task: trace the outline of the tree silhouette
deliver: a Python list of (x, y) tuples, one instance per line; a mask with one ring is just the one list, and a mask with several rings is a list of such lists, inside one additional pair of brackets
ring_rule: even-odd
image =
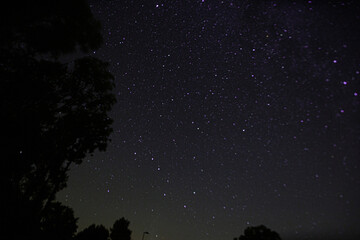
[(87, 228), (77, 234), (75, 240), (108, 240), (109, 236), (109, 231), (102, 225), (97, 225), (97, 227), (95, 224), (91, 225)]
[(131, 235), (132, 231), (128, 228), (130, 223), (129, 221), (124, 218), (122, 218), (120, 219), (115, 221), (112, 228), (110, 230), (110, 236), (111, 240), (131, 240)]
[(263, 225), (259, 225), (261, 226), (251, 227), (249, 227), (244, 230), (244, 235), (242, 235), (238, 238), (234, 238), (234, 240), (281, 240), (281, 239), (278, 233), (269, 229)]
[(41, 230), (43, 239), (64, 240), (71, 240), (75, 234), (77, 229), (77, 220), (74, 216), (73, 210), (71, 208), (64, 206), (59, 202), (55, 202), (50, 204), (43, 216), (41, 224)]
[[(112, 130), (110, 126), (112, 122), (107, 113), (115, 102), (113, 77), (107, 70), (108, 64), (98, 59), (89, 56), (81, 57), (79, 53), (97, 49), (101, 45), (100, 23), (93, 18), (86, 0), (39, 0), (35, 1), (15, 0), (4, 3), (0, 9), (0, 104), (1, 108), (0, 115), (2, 121), (0, 143), (2, 147), (2, 170), (1, 178), (6, 194), (1, 210), (2, 214), (1, 223), (6, 235), (11, 235), (15, 239), (39, 235), (47, 212), (51, 209), (56, 193), (66, 186), (67, 173), (72, 163), (79, 164), (86, 155), (98, 150), (105, 150)], [(77, 52), (76, 58), (65, 61), (65, 54)], [(24, 226), (24, 231), (14, 231), (19, 226)]]

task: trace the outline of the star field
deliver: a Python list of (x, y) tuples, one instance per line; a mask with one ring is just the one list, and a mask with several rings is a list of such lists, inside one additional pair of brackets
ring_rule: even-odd
[(121, 215), (130, 220), (134, 239), (139, 239), (144, 231), (151, 232), (145, 239), (229, 239), (239, 236), (246, 227), (263, 224), (278, 232), (283, 239), (354, 239), (360, 235), (357, 221), (360, 217), (359, 164), (360, 135), (359, 118), (360, 65), (359, 44), (359, 5), (354, 1), (330, 3), (315, 1), (268, 1), (264, 2), (238, 1), (90, 1), (93, 13), (103, 24), (104, 46), (93, 55), (110, 62), (110, 70), (116, 79), (117, 102), (111, 113), (114, 131), (107, 151), (87, 157), (80, 166), (73, 166), (67, 187), (57, 198), (74, 208), (81, 229), (93, 223), (109, 226)]

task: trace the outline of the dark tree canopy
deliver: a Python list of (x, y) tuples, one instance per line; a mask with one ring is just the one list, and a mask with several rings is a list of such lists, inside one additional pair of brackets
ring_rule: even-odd
[(77, 220), (74, 216), (74, 213), (72, 209), (68, 207), (62, 205), (61, 203), (57, 202), (53, 203), (53, 201), (46, 210), (43, 215), (42, 221), (40, 223), (43, 239), (64, 240), (69, 240), (73, 239), (77, 229)]
[(131, 235), (132, 231), (129, 229), (129, 225), (130, 223), (127, 219), (123, 218), (120, 219), (115, 221), (112, 228), (110, 230), (110, 236), (111, 240), (131, 240)]
[(2, 34), (0, 40), (1, 47), (10, 48), (20, 48), (29, 53), (36, 54), (47, 54), (60, 55), (66, 53), (72, 53), (78, 48), (83, 51), (93, 50), (99, 48), (102, 42), (102, 38), (100, 33), (101, 25), (93, 16), (86, 0), (64, 0), (60, 1), (54, 0), (37, 0), (33, 1), (19, 0), (5, 1), (0, 9), (0, 25)]
[(271, 230), (263, 225), (259, 225), (261, 226), (251, 227), (249, 227), (244, 230), (244, 235), (242, 235), (238, 238), (234, 238), (234, 240), (281, 240), (279, 234), (274, 231)]
[(109, 231), (102, 225), (98, 225), (92, 224), (94, 225), (91, 225), (87, 228), (80, 232), (76, 235), (76, 240), (108, 240), (109, 236)]
[[(97, 49), (101, 43), (100, 24), (92, 15), (86, 0), (39, 0), (33, 1), (17, 0), (4, 2), (0, 10), (0, 88), (1, 124), (2, 170), (1, 178), (6, 194), (5, 202), (1, 207), (2, 213), (1, 224), (10, 234), (16, 226), (26, 225), (24, 235), (38, 234), (47, 212), (51, 210), (56, 193), (65, 187), (69, 168), (72, 163), (79, 164), (86, 155), (98, 150), (105, 150), (109, 139), (112, 121), (107, 114), (115, 102), (113, 77), (107, 70), (108, 64), (93, 57), (79, 57), (88, 51)], [(65, 54), (75, 53), (77, 57), (67, 62), (58, 60)]]

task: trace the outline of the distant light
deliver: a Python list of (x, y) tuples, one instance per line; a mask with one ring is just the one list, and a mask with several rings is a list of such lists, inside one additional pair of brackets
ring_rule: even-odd
[(337, 63), (337, 62), (336, 58), (334, 61), (333, 59), (333, 63)]

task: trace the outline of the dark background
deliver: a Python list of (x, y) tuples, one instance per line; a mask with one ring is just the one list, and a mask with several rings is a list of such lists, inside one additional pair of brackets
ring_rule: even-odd
[(150, 231), (145, 239), (191, 239), (206, 240), (231, 239), (240, 235), (246, 227), (262, 224), (278, 232), (283, 239), (355, 239), (360, 236), (358, 221), (360, 216), (359, 163), (360, 136), (359, 119), (360, 62), (359, 47), (359, 4), (355, 1), (265, 1), (113, 1), (90, 1), (92, 12), (102, 23), (105, 42), (102, 48), (92, 55), (110, 62), (110, 69), (116, 78), (117, 103), (112, 112), (114, 132), (107, 151), (85, 159), (84, 163), (71, 169), (68, 187), (58, 195), (58, 199), (72, 207), (79, 218), (79, 230), (93, 223), (103, 224), (108, 228), (118, 217), (123, 216), (130, 220), (134, 239), (141, 239), (143, 231)]

